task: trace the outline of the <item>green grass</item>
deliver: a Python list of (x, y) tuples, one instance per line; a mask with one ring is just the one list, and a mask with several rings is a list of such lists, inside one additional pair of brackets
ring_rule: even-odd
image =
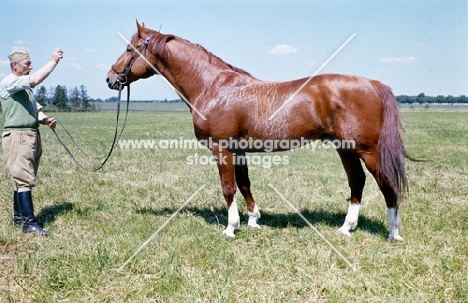
[[(37, 216), (52, 234), (48, 239), (27, 235), (12, 226), (11, 203), (11, 179), (2, 165), (0, 223), (0, 302), (466, 302), (468, 262), (468, 112), (414, 111), (403, 111), (407, 148), (414, 157), (432, 160), (424, 163), (407, 162), (411, 193), (401, 209), (404, 243), (387, 244), (388, 225), (385, 203), (373, 179), (368, 175), (358, 226), (349, 239), (335, 235), (346, 214), (349, 191), (345, 174), (336, 153), (331, 150), (312, 151), (304, 149), (278, 154), (289, 158), (289, 164), (266, 169), (258, 165), (250, 165), (252, 190), (262, 213), (262, 230), (252, 231), (246, 228), (246, 207), (239, 196), (242, 225), (234, 240), (220, 240), (219, 236), (227, 222), (227, 212), (215, 166), (187, 166), (186, 157), (195, 154), (210, 155), (207, 150), (157, 149), (126, 150), (117, 148), (105, 167), (94, 174), (78, 169), (48, 129), (42, 128), (44, 151), (37, 186), (33, 193)], [(194, 139), (190, 115), (186, 112), (170, 113), (130, 113), (122, 139)], [(55, 113), (86, 151), (93, 155), (105, 156), (113, 137), (115, 118), (114, 113)], [(268, 185), (272, 184), (358, 269), (355, 273)], [(122, 270), (117, 271), (146, 240), (150, 238), (191, 195), (204, 184), (205, 186), (176, 217), (167, 224)], [(74, 152), (80, 161), (91, 167), (100, 162), (80, 155), (75, 147)], [(63, 130), (58, 133), (65, 138)]]

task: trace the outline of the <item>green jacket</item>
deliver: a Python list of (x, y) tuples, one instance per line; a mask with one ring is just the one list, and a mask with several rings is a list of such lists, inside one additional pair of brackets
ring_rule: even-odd
[(18, 92), (17, 92), (7, 98), (0, 97), (1, 101), (3, 113), (4, 123), (4, 129), (37, 129), (39, 126), (38, 117), (37, 119), (34, 97), (32, 91), (28, 90), (23, 90)]
[(37, 129), (39, 126), (39, 122), (37, 116), (37, 105), (35, 101), (32, 89), (29, 85), (29, 78), (25, 79), (21, 77), (11, 75), (4, 78), (0, 84), (0, 99), (2, 107), (4, 122), (4, 129)]

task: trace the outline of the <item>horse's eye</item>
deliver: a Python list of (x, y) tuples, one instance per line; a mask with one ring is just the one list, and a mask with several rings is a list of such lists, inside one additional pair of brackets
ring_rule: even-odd
[(129, 46), (128, 45), (126, 51), (129, 52), (133, 51), (131, 50), (133, 49)]

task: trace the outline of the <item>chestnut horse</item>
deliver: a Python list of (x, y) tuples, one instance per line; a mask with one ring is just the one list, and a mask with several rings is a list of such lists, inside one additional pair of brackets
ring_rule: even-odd
[[(284, 140), (306, 142), (310, 140), (352, 140), (355, 144), (351, 149), (337, 148), (348, 179), (351, 195), (348, 211), (344, 223), (336, 232), (349, 236), (352, 229), (356, 228), (365, 179), (361, 159), (375, 179), (386, 201), (390, 231), (388, 242), (403, 240), (399, 233), (401, 222), (398, 210), (399, 203), (407, 190), (407, 180), (404, 163), (404, 158), (410, 158), (405, 149), (401, 135), (402, 126), (396, 101), (390, 88), (378, 81), (356, 76), (336, 74), (326, 74), (315, 76), (301, 89), (307, 78), (286, 82), (266, 82), (255, 78), (248, 73), (225, 62), (202, 47), (177, 36), (152, 30), (137, 22), (137, 29), (125, 51), (114, 64), (108, 73), (107, 84), (113, 90), (143, 78), (147, 78), (157, 73), (167, 79), (190, 108), (196, 137), (199, 141), (212, 143), (207, 146), (217, 161), (222, 190), (228, 209), (228, 224), (220, 237), (231, 239), (241, 223), (235, 196), (237, 186), (245, 199), (248, 212), (248, 227), (255, 229), (260, 228), (258, 221), (260, 213), (251, 192), (245, 153), (255, 151), (260, 152), (266, 149), (240, 148), (240, 144), (225, 147), (219, 142), (244, 142), (275, 140)], [(272, 152), (291, 149), (283, 145), (275, 146)]]

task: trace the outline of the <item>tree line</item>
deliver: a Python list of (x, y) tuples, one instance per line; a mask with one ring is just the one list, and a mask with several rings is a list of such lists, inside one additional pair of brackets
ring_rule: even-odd
[(427, 96), (423, 93), (418, 94), (420, 95), (414, 96), (402, 95), (396, 96), (397, 102), (403, 104), (415, 104), (413, 103), (426, 104), (468, 104), (468, 97), (464, 95), (457, 97), (451, 95), (445, 96), (441, 95), (435, 96)]
[[(55, 87), (51, 87), (48, 89), (44, 86), (37, 87), (35, 94), (36, 101), (43, 106), (46, 110), (75, 111), (92, 111), (97, 109), (94, 103), (105, 102), (117, 102), (117, 97), (111, 97), (104, 100), (100, 99), (93, 99), (88, 95), (86, 87), (83, 84), (78, 87), (72, 87), (68, 89), (64, 86), (58, 85)], [(183, 101), (180, 99), (169, 100), (165, 99), (160, 101), (150, 100), (140, 101), (143, 102), (162, 102), (166, 103), (181, 102)]]
[(35, 94), (36, 101), (40, 104), (45, 108), (51, 110), (55, 109), (60, 110), (72, 110), (85, 111), (90, 110), (90, 102), (92, 101), (88, 95), (86, 87), (83, 85), (72, 87), (68, 89), (64, 86), (58, 85), (55, 87), (51, 87), (47, 90), (45, 86), (40, 86), (37, 90)]

